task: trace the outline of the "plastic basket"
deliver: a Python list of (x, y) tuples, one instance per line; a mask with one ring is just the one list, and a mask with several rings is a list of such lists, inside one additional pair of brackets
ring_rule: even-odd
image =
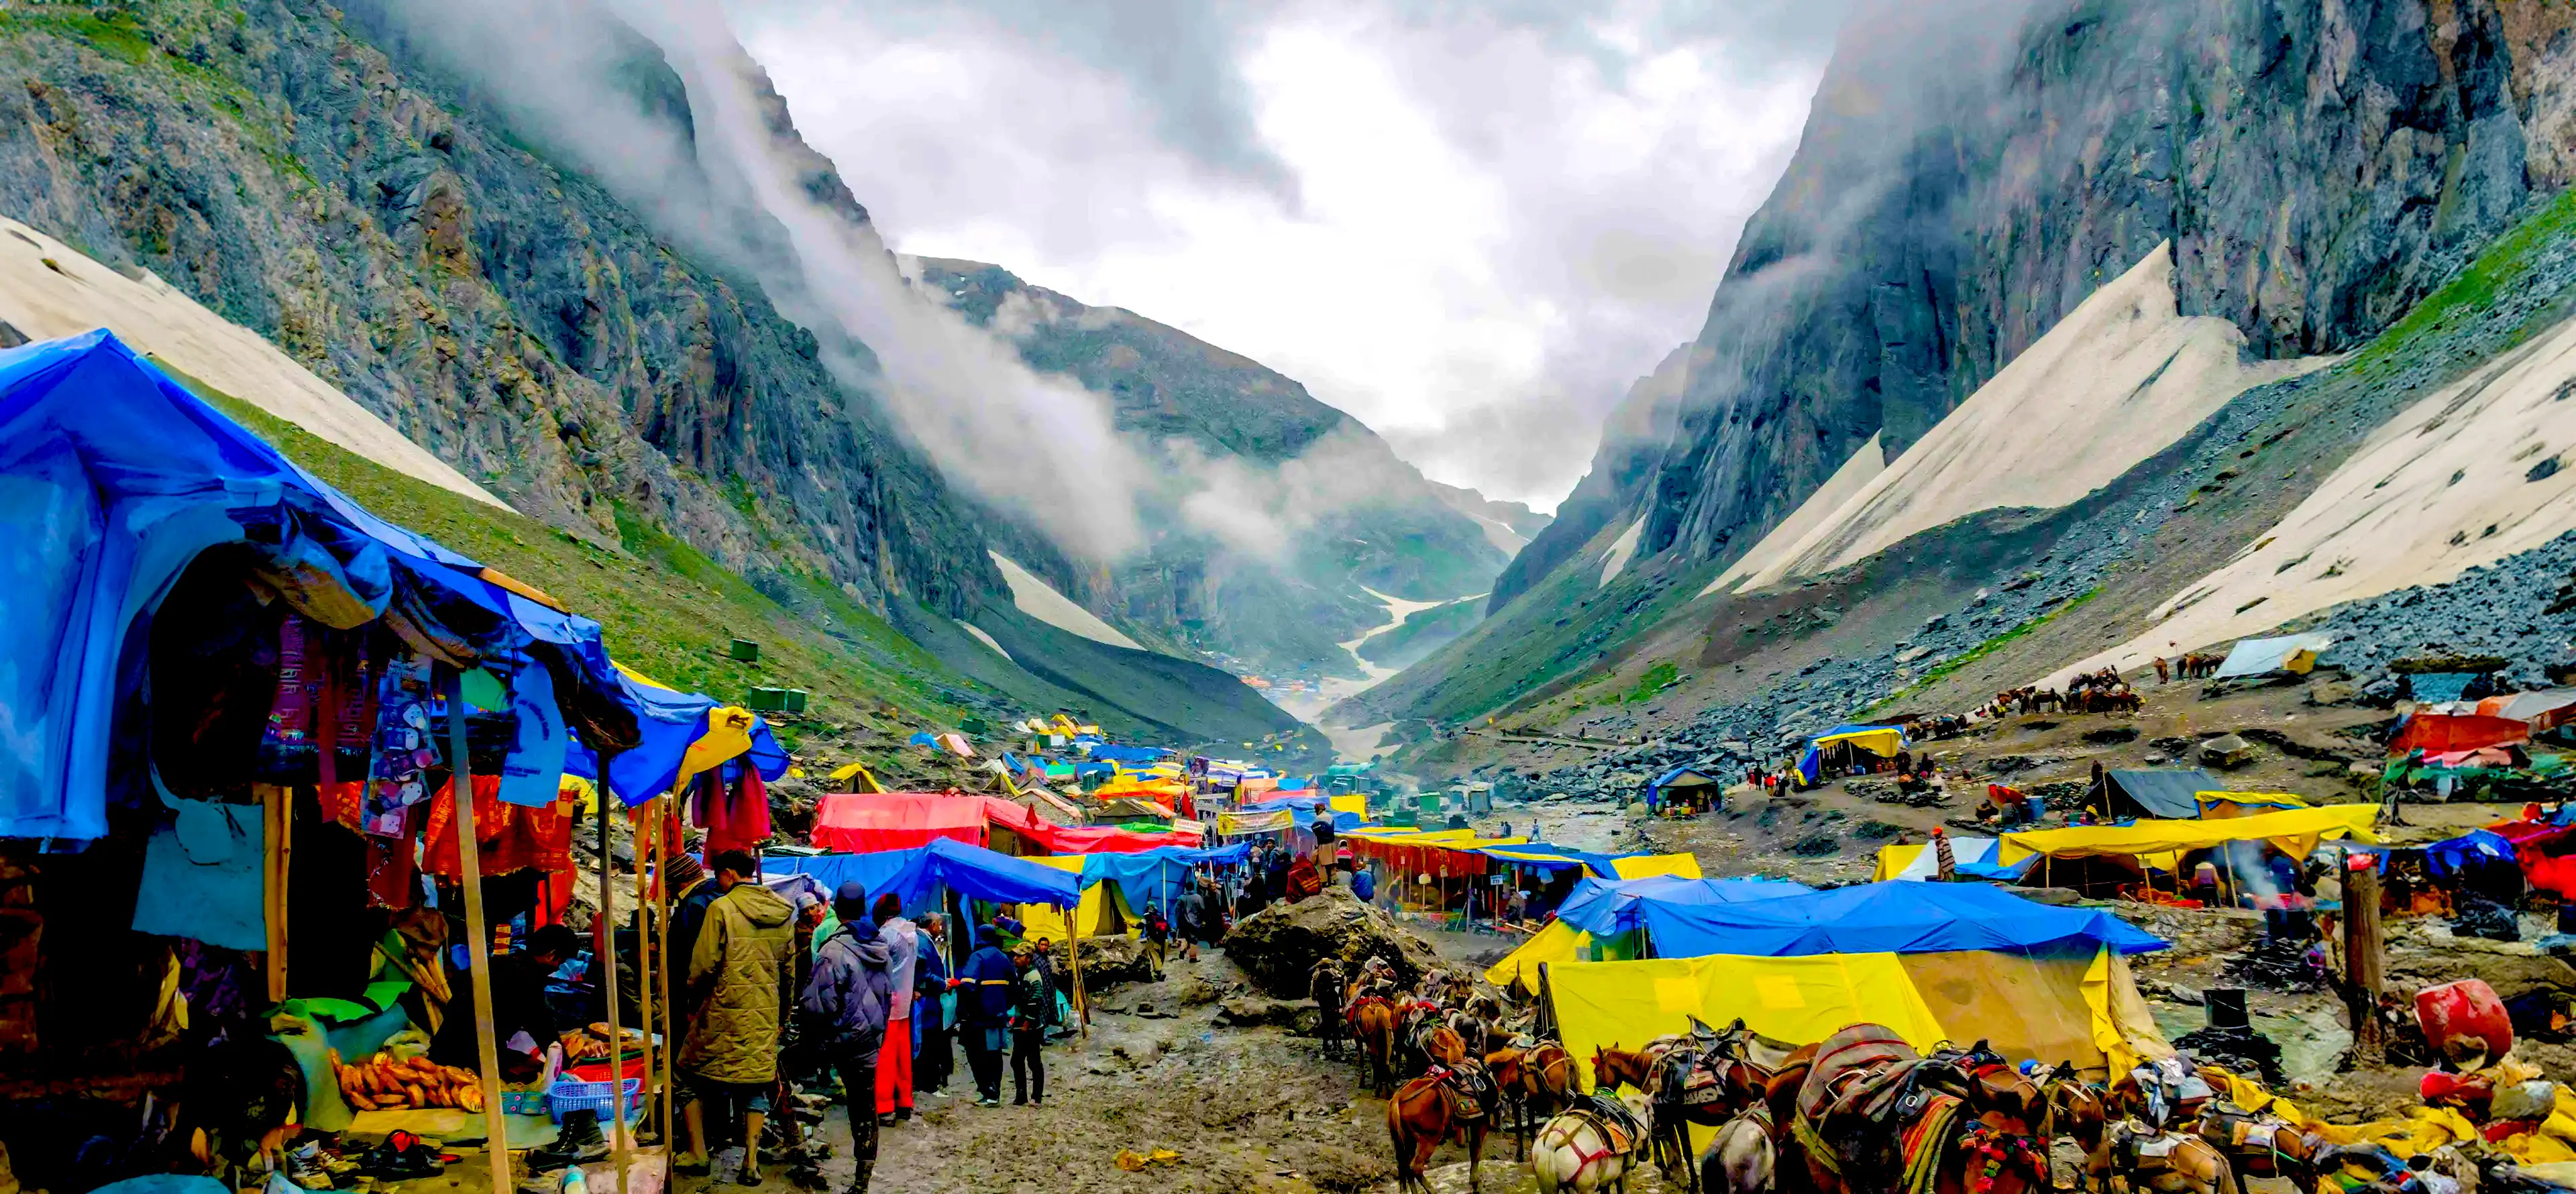
[[(587, 1110), (598, 1112), (603, 1119), (615, 1112), (616, 1092), (609, 1082), (588, 1083), (559, 1081), (546, 1092), (551, 1117), (559, 1124), (569, 1112)], [(631, 1115), (640, 1110), (641, 1102), (639, 1095), (642, 1083), (640, 1078), (623, 1079), (626, 1105)]]

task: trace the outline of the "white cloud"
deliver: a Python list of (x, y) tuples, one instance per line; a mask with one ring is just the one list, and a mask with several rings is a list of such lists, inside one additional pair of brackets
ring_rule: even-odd
[[(1168, 20), (1115, 3), (1126, 24), (951, 5), (738, 3), (737, 27), (791, 104), (803, 135), (832, 158), (898, 251), (990, 261), (1091, 304), (1123, 306), (1264, 362), (1371, 425), (1432, 477), (1549, 507), (1587, 465), (1602, 414), (1632, 380), (1697, 331), (1735, 237), (1792, 150), (1822, 61), (1833, 5), (1762, 5), (1743, 21), (1677, 25), (1634, 3), (1588, 12), (1547, 4), (1520, 15), (1394, 0), (1208, 6)], [(1173, 45), (1139, 44), (1137, 29), (1172, 31)]]

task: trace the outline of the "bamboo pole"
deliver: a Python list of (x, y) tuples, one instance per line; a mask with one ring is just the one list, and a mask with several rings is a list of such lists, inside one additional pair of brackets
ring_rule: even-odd
[(655, 963), (664, 1030), (660, 1096), (661, 1136), (666, 1157), (672, 1154), (678, 1131), (676, 1115), (674, 1067), (683, 1027), (677, 1021), (678, 1004), (673, 996), (669, 937), (671, 910), (666, 871), (671, 852), (666, 830), (669, 813), (663, 800), (653, 801), (650, 819), (654, 840), (654, 898), (656, 941)]
[(2380, 906), (2380, 873), (2374, 868), (2346, 868), (2343, 875), (2346, 992), (2355, 1066), (2383, 1065), (2388, 1036), (2378, 1014), (2378, 999), (2384, 984)]
[(606, 995), (606, 1016), (610, 1031), (609, 1062), (613, 1119), (607, 1130), (615, 1168), (613, 1183), (616, 1194), (625, 1194), (625, 1179), (628, 1166), (627, 1102), (624, 1091), (623, 1042), (614, 905), (613, 861), (611, 856), (608, 799), (597, 801), (597, 842), (599, 861), (600, 915), (606, 926), (604, 968), (602, 988)]
[(491, 987), (490, 939), (480, 884), (479, 836), (476, 826), (461, 673), (450, 672), (448, 693), (451, 790), (456, 816), (460, 874), (465, 903), (471, 996), (476, 1025), (478, 1060), (483, 1091), (492, 1190), (497, 1194), (515, 1190), (510, 1174), (507, 1128), (501, 1093)]
[[(651, 903), (647, 893), (656, 876), (651, 863), (653, 848), (661, 834), (637, 832), (633, 840), (637, 843), (635, 885), (638, 915), (639, 967), (639, 1029), (643, 1035), (644, 1081), (640, 1090), (648, 1115), (654, 1102), (653, 1081), (655, 1070), (654, 1028), (657, 1022), (655, 1002), (656, 990), (654, 979)], [(658, 796), (654, 802), (648, 802), (646, 824), (651, 824), (649, 811), (658, 806)], [(608, 801), (603, 797), (598, 805), (603, 811), (608, 807)]]
[(287, 999), (287, 969), (289, 945), (287, 909), (291, 853), (291, 792), (283, 785), (263, 784), (254, 786), (261, 800), (263, 824), (263, 890), (265, 941), (263, 967), (268, 1001), (273, 1005)]

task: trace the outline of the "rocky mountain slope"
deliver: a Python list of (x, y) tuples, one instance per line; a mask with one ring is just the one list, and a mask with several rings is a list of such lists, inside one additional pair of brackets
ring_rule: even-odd
[[(1590, 476), (1498, 583), (1487, 623), (1338, 714), (1348, 720), (1465, 718), (1593, 680), (1670, 644), (1648, 633), (1669, 619), (1713, 635), (1734, 622), (1708, 584), (1869, 450), (1893, 469), (1945, 418), (2099, 290), (2171, 244), (2169, 295), (2177, 317), (2224, 320), (2258, 361), (2336, 354), (2364, 343), (2421, 301), (2567, 173), (2568, 20), (2540, 5), (2376, 0), (2344, 6), (2244, 6), (2212, 0), (2160, 5), (1999, 2), (1889, 7), (1854, 22), (1825, 74), (1797, 155), (1744, 234), (1697, 343), (1665, 364), (1621, 413), (1635, 432), (1607, 436)], [(1766, 637), (1795, 633), (1772, 618), (1828, 625), (1849, 616), (1849, 604), (1752, 594)], [(1977, 512), (1973, 504), (1893, 525), (1900, 536)], [(2166, 366), (2151, 360), (2138, 372), (2153, 383)], [(1821, 565), (1855, 566), (1839, 547)]]
[[(513, 112), (441, 68), (380, 0), (340, 7), (304, 0), (173, 0), (169, 3), (17, 6), (0, 15), (0, 208), (128, 278), (151, 278), (258, 336), (489, 492), (575, 542), (646, 559), (667, 543), (745, 580), (764, 599), (855, 643), (885, 624), (1010, 619), (1011, 593), (987, 553), (977, 509), (897, 426), (881, 394), (833, 363), (869, 347), (847, 329), (784, 315), (760, 263), (716, 255), (546, 147), (563, 131), (513, 126)], [(1292, 724), (1221, 671), (1133, 652), (1090, 660), (1077, 689), (1016, 668), (980, 684), (912, 651), (901, 665), (959, 700), (1090, 706), (1096, 715), (1183, 738), (1239, 738)], [(661, 127), (686, 145), (704, 101), (632, 30), (614, 44), (622, 82), (598, 115)], [(866, 217), (823, 162), (804, 171), (809, 188)], [(793, 142), (793, 126), (768, 92), (773, 135)], [(698, 162), (705, 186), (721, 187), (721, 163)], [(618, 644), (619, 611), (596, 609)], [(712, 651), (726, 628), (697, 626)]]
[(1057, 588), (1136, 634), (1188, 651), (1213, 653), (1264, 671), (1357, 675), (1361, 666), (1339, 644), (1389, 620), (1377, 593), (1410, 601), (1443, 601), (1484, 593), (1513, 550), (1547, 521), (1522, 507), (1427, 481), (1362, 423), (1310, 396), (1301, 384), (1250, 360), (1123, 309), (1089, 306), (984, 263), (924, 257), (908, 264), (918, 287), (1009, 342), (1032, 369), (1071, 377), (1110, 400), (1116, 427), (1149, 446), (1156, 467), (1178, 481), (1147, 496), (1148, 551), (1103, 569), (1053, 549), (1034, 533), (1018, 534), (1019, 558)]

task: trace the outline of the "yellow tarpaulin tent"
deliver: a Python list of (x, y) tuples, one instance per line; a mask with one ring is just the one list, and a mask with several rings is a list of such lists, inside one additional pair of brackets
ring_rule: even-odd
[(2170, 1056), (2131, 980), (2125, 960), (2105, 950), (2092, 956), (2034, 957), (1991, 950), (1909, 954), (1832, 954), (1795, 957), (1715, 956), (1623, 962), (1550, 962), (1546, 975), (1563, 1041), (1589, 1086), (1593, 1050), (1604, 1045), (1635, 1049), (1658, 1036), (1684, 1031), (1690, 1016), (1719, 1027), (1739, 1017), (1763, 1034), (1795, 1043), (1813, 1043), (1854, 1022), (1879, 1022), (1921, 1049), (1945, 1039), (1964, 1044), (1983, 1038), (2011, 1059), (2071, 1060), (2100, 1076), (2141, 1056)]
[(1999, 860), (2008, 865), (2036, 854), (2065, 858), (2111, 855), (2137, 857), (2144, 865), (2170, 871), (2182, 852), (2242, 840), (2264, 840), (2291, 856), (2304, 858), (2322, 841), (2349, 837), (2366, 843), (2380, 840), (2372, 831), (2381, 809), (2373, 804), (2339, 804), (2209, 820), (2142, 820), (2125, 826), (2089, 826), (2002, 834)]
[(1883, 757), (1891, 757), (1903, 749), (1904, 741), (1901, 728), (1892, 726), (1859, 728), (1843, 732), (1823, 735), (1812, 740), (1812, 745), (1819, 748), (1836, 743), (1844, 743)]
[(2313, 806), (2304, 797), (2289, 793), (2260, 793), (2225, 791), (2202, 791), (2194, 795), (2204, 819), (2222, 819), (2247, 816), (2266, 812), (2309, 808)]
[[(1084, 888), (1074, 916), (1084, 938), (1134, 933), (1139, 920), (1125, 900), (1119, 884), (1113, 880), (1104, 880)], [(1032, 941), (1043, 939), (1060, 942), (1072, 939), (1061, 906), (1023, 903), (1016, 914), (1023, 924), (1025, 939)], [(1028, 856), (1020, 860), (1046, 866), (1080, 875), (1086, 859), (1082, 855)]]
[(1616, 858), (1611, 863), (1618, 879), (1635, 879), (1664, 876), (1699, 879), (1704, 877), (1695, 854), (1675, 853)]
[(1366, 796), (1361, 794), (1342, 794), (1328, 796), (1327, 807), (1334, 813), (1348, 813), (1365, 817), (1367, 812)]
[(1521, 990), (1534, 993), (1538, 990), (1541, 964), (1554, 966), (1583, 959), (1591, 940), (1590, 934), (1559, 920), (1552, 921), (1486, 972), (1487, 981), (1500, 988), (1510, 988), (1516, 983)]

